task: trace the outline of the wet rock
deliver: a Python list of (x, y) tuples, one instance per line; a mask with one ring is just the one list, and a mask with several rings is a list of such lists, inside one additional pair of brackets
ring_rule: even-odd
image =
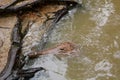
[[(48, 33), (53, 26), (52, 27), (53, 21), (55, 19), (51, 19), (55, 17), (54, 15), (54, 11), (55, 12), (63, 8), (65, 6), (52, 5), (48, 5), (44, 7), (36, 10), (38, 12), (30, 12), (22, 16), (24, 18), (23, 23), (23, 27), (22, 32), (25, 33), (25, 31), (28, 32), (27, 33), (24, 38), (23, 40), (22, 51), (23, 54), (27, 54), (37, 50), (39, 50), (43, 48), (44, 42), (45, 44), (47, 39)], [(29, 30), (28, 28), (29, 26)], [(49, 20), (50, 19), (52, 20)], [(27, 31), (26, 30), (27, 29)]]

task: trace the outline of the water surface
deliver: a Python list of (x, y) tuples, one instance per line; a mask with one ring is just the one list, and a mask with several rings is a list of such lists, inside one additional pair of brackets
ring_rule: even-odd
[[(119, 4), (120, 6), (120, 1), (118, 0), (84, 0), (82, 1), (84, 8), (80, 9), (74, 10), (70, 12), (69, 16), (67, 16), (57, 25), (50, 38), (50, 40), (48, 46), (52, 46), (59, 43), (69, 41), (74, 43), (79, 47), (79, 51), (77, 52), (78, 56), (71, 56), (68, 58), (65, 57), (65, 61), (67, 66), (66, 69), (64, 77), (67, 78), (64, 80), (119, 80), (120, 78), (119, 73), (120, 75), (120, 62), (119, 64), (120, 58), (120, 13), (120, 9)], [(74, 14), (72, 13), (75, 12)], [(66, 61), (67, 58), (67, 63)]]

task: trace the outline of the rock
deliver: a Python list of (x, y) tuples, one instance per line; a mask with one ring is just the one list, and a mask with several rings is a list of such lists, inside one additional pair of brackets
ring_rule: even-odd
[[(23, 27), (22, 32), (25, 33), (25, 30), (28, 29), (27, 33), (24, 38), (23, 40), (22, 51), (23, 54), (27, 54), (37, 50), (39, 50), (43, 48), (44, 43), (46, 43), (46, 41), (48, 34), (51, 30), (49, 30), (55, 26), (53, 25), (52, 27), (53, 22), (51, 22), (55, 19), (53, 19), (46, 21), (48, 17), (50, 18), (54, 18), (54, 13), (52, 12), (57, 12), (57, 10), (59, 10), (63, 8), (65, 6), (52, 5), (48, 5), (42, 8), (37, 9), (38, 12), (37, 13), (35, 12), (30, 12), (22, 16), (24, 20), (23, 21)], [(29, 30), (28, 28), (29, 26)]]
[(5, 66), (7, 62), (8, 54), (9, 50), (11, 46), (11, 38), (12, 30), (17, 20), (16, 16), (14, 15), (9, 15), (11, 16), (1, 17), (0, 18), (0, 71), (1, 73), (1, 69), (2, 71)]

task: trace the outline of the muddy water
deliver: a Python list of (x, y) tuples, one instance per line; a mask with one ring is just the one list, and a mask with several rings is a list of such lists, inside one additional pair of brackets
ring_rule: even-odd
[[(82, 1), (84, 8), (82, 9), (77, 9), (76, 12), (74, 10), (70, 12), (70, 16), (66, 16), (66, 18), (61, 21), (56, 27), (56, 30), (54, 30), (52, 36), (51, 34), (50, 40), (48, 46), (52, 46), (61, 42), (64, 42), (69, 41), (75, 43), (79, 49), (79, 50), (76, 54), (78, 55), (76, 56), (70, 56), (62, 60), (67, 67), (62, 67), (62, 64), (61, 66), (64, 70), (65, 68), (64, 74), (64, 80), (118, 80), (120, 79), (119, 73), (120, 74), (120, 30), (120, 9), (119, 4), (120, 6), (120, 1), (118, 0), (84, 0)], [(73, 14), (74, 11), (75, 13)], [(63, 79), (59, 79), (62, 80), (63, 80)]]

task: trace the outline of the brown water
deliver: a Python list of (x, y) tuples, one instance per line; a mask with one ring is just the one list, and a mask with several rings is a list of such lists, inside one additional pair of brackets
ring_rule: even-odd
[[(64, 19), (58, 24), (56, 30), (54, 30), (49, 42), (49, 45), (57, 44), (61, 42), (64, 42), (69, 41), (75, 43), (79, 48), (80, 49), (78, 53), (77, 51), (78, 56), (75, 56), (67, 58), (67, 64), (66, 62), (67, 68), (67, 69), (65, 73), (66, 80), (120, 80), (120, 22), (120, 0), (83, 0), (83, 4), (85, 8), (81, 9), (77, 9), (77, 11), (73, 14), (71, 14)], [(64, 21), (64, 25), (63, 23)]]

